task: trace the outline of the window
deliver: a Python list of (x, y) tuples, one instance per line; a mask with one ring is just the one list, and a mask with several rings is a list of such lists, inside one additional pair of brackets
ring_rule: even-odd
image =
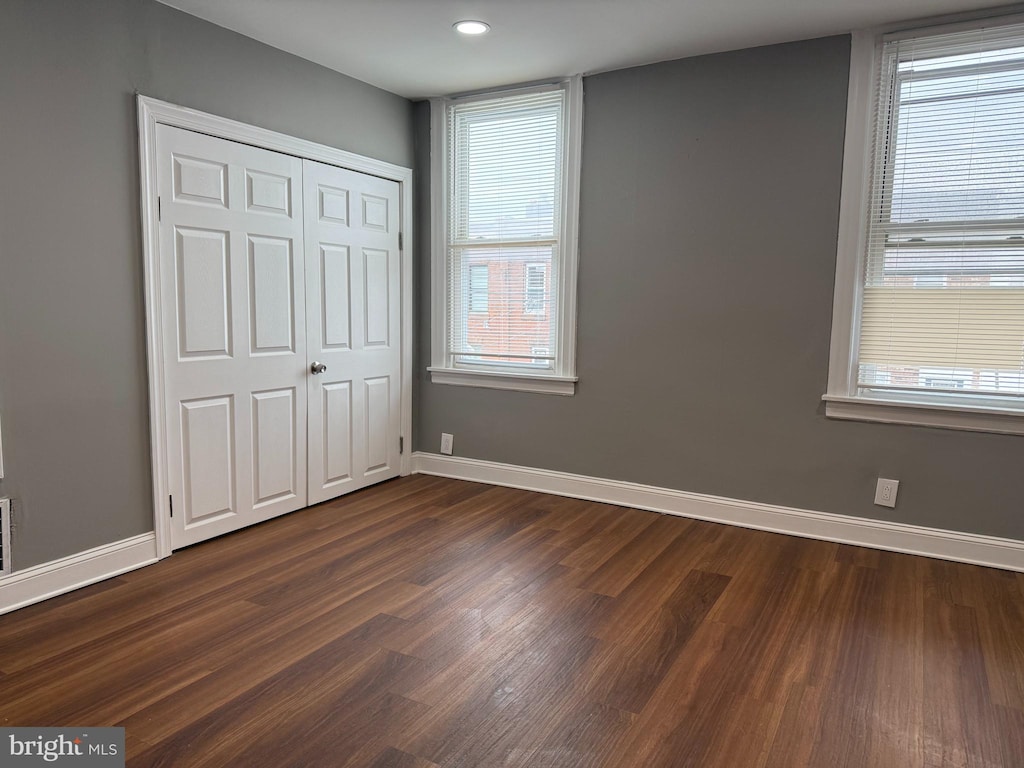
[(563, 82), (438, 100), (433, 103), (432, 145), (433, 207), (432, 357), (431, 376), (433, 382), (572, 395), (575, 387), (575, 309), (577, 216), (582, 94), (580, 77)]
[(524, 313), (534, 315), (545, 315), (548, 302), (546, 284), (547, 264), (542, 263), (538, 264), (527, 264), (525, 272), (524, 301)]
[(489, 283), (488, 274), (489, 268), (487, 264), (475, 264), (469, 266), (469, 312), (487, 314), (489, 305), (488, 300)]
[[(826, 411), (830, 416), (1024, 433), (1024, 211), (1024, 24), (1019, 17), (881, 36), (858, 35), (854, 41), (829, 384)], [(864, 117), (875, 104), (870, 123)]]

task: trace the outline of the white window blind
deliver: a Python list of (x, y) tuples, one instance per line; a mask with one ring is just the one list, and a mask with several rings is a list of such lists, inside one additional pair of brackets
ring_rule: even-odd
[[(565, 88), (554, 86), (528, 92), (452, 103), (447, 106), (447, 167), (449, 191), (447, 259), (448, 315), (446, 323), (448, 366), (505, 369), (552, 370), (558, 353), (559, 323), (556, 286), (560, 261), (565, 140)], [(486, 299), (479, 297), (480, 277), (474, 285), (473, 276), (479, 267), (486, 267)], [(534, 353), (537, 348), (547, 349), (545, 356)]]
[(857, 357), (857, 386), (862, 390), (964, 394), (1024, 398), (1024, 23), (883, 41), (876, 90), (877, 114)]

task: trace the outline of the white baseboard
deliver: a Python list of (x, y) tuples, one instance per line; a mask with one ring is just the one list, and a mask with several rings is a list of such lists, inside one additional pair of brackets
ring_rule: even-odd
[(67, 557), (22, 570), (0, 578), (0, 615), (17, 609), (129, 571), (158, 561), (155, 533), (148, 533), (98, 547)]
[(799, 509), (547, 470), (427, 453), (413, 453), (414, 472), (524, 489), (798, 536), (1024, 572), (1024, 541), (1015, 540)]

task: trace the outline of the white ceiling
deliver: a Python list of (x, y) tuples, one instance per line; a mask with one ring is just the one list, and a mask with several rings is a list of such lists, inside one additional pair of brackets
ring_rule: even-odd
[[(579, 73), (592, 73), (700, 54), (823, 36), (879, 24), (993, 6), (995, 0), (160, 0), (166, 4), (405, 97), (420, 98)], [(474, 39), (455, 34), (450, 25), (460, 19), (481, 19), (492, 25), (491, 33)]]

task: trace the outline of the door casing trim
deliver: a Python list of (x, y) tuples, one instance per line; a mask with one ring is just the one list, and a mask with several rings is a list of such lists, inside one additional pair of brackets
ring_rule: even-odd
[[(413, 173), (411, 169), (266, 129), (144, 96), (137, 95), (140, 171), (140, 188), (144, 275), (151, 460), (156, 557), (163, 558), (171, 554), (167, 436), (164, 402), (164, 348), (160, 319), (162, 315), (157, 169), (157, 125), (167, 125), (298, 157), (320, 162), (394, 181), (399, 184), (401, 246), (400, 250), (401, 334), (401, 434), (407, 447), (412, 445), (412, 279), (413, 207), (412, 203)], [(408, 475), (412, 468), (410, 448), (401, 455), (400, 475)]]

